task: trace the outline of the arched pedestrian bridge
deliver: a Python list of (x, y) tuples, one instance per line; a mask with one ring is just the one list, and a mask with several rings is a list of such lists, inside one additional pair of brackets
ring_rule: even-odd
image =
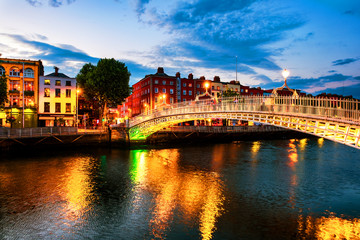
[(216, 102), (212, 100), (195, 101), (191, 101), (168, 105), (164, 105), (146, 113), (137, 116), (130, 119), (129, 124), (129, 134), (130, 140), (144, 140), (152, 134), (166, 127), (183, 122), (213, 118), (247, 120), (294, 130), (325, 138), (351, 146), (360, 149), (360, 101), (356, 100), (307, 97), (261, 96), (250, 96), (244, 97), (223, 98)]

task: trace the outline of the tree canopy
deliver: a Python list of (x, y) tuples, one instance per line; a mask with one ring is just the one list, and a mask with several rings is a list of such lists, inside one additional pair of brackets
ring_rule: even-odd
[(104, 113), (106, 106), (111, 105), (117, 105), (121, 104), (130, 93), (129, 81), (131, 75), (124, 63), (116, 60), (113, 58), (109, 59), (105, 58), (99, 60), (96, 66), (95, 66), (90, 63), (85, 64), (80, 71), (76, 78), (80, 88), (82, 88), (85, 95), (88, 99), (94, 99), (98, 100), (100, 105), (102, 108)]
[(239, 96), (239, 93), (231, 90), (232, 89), (228, 89), (222, 93), (222, 97), (234, 97)]
[(4, 104), (6, 101), (7, 103), (8, 97), (7, 80), (7, 77), (4, 75), (0, 75), (0, 106)]

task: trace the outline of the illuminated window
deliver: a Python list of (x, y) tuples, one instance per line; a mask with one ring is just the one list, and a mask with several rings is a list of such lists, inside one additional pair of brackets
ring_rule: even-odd
[(55, 80), (55, 85), (57, 86), (61, 86), (61, 80)]
[(71, 103), (66, 103), (66, 111), (67, 113), (71, 112)]
[(50, 85), (50, 79), (45, 79), (44, 81), (44, 85)]
[(192, 83), (189, 83), (189, 87), (192, 87)]
[(44, 97), (50, 97), (50, 88), (45, 88), (44, 91)]

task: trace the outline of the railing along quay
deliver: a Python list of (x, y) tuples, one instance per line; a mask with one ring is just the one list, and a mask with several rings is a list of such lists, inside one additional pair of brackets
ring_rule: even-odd
[(79, 129), (76, 127), (40, 127), (36, 128), (0, 128), (0, 139), (13, 138), (31, 138), (35, 137), (58, 136), (71, 135), (94, 134), (100, 134), (104, 132), (102, 129), (96, 130), (91, 130)]

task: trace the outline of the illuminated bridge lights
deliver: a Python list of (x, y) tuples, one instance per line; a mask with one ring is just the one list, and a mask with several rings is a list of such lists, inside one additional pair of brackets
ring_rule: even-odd
[(360, 113), (359, 109), (360, 103), (358, 100), (339, 100), (338, 106), (344, 106), (336, 109), (329, 103), (334, 100), (303, 97), (298, 97), (295, 99), (291, 97), (277, 97), (271, 96), (265, 97), (261, 96), (253, 97), (250, 96), (246, 97), (222, 99), (216, 105), (208, 101), (187, 102), (174, 104), (165, 109), (154, 111), (149, 114), (140, 115), (131, 119), (130, 124), (130, 140), (143, 140), (152, 134), (165, 128), (182, 122), (215, 118), (232, 119), (250, 121), (281, 127), (314, 135), (345, 144), (360, 149)]

